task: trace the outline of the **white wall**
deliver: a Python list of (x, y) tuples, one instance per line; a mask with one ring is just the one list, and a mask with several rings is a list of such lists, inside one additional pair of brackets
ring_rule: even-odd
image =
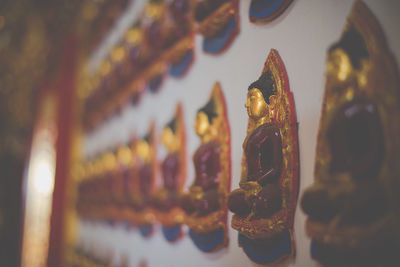
[[(299, 127), (300, 161), (300, 195), (313, 181), (313, 174), (316, 140), (325, 80), (324, 75), (326, 52), (329, 46), (339, 38), (353, 2), (346, 0), (295, 0), (285, 13), (274, 22), (265, 26), (250, 24), (248, 17), (249, 0), (241, 0), (240, 5), (240, 33), (226, 52), (218, 56), (205, 55), (201, 50), (201, 36), (196, 36), (196, 58), (193, 67), (183, 79), (168, 78), (158, 94), (146, 94), (138, 107), (126, 106), (121, 115), (113, 118), (84, 139), (84, 154), (89, 155), (120, 143), (127, 142), (133, 130), (142, 136), (147, 130), (150, 119), (156, 119), (158, 134), (163, 126), (172, 116), (177, 102), (182, 100), (187, 131), (188, 171), (187, 185), (191, 184), (194, 172), (191, 157), (199, 143), (193, 127), (196, 110), (206, 102), (215, 81), (220, 81), (226, 98), (231, 129), (232, 145), (232, 188), (237, 188), (241, 169), (242, 143), (245, 137), (247, 122), (247, 114), (244, 106), (248, 85), (258, 78), (271, 47), (277, 49), (287, 69), (291, 89), (294, 95)], [(163, 237), (159, 228), (150, 239), (143, 239), (135, 229), (127, 230), (122, 226), (109, 226), (102, 224), (91, 224), (82, 222), (80, 226), (80, 242), (84, 247), (103, 251), (114, 251), (116, 264), (122, 254), (128, 255), (131, 266), (137, 266), (140, 260), (146, 260), (149, 266), (258, 266), (249, 260), (237, 244), (237, 232), (230, 227), (229, 231), (230, 245), (220, 253), (205, 254), (197, 250), (188, 236), (173, 244), (168, 243)], [(398, 33), (400, 2), (395, 0), (391, 1), (367, 0), (366, 2), (381, 23), (392, 51), (399, 62), (400, 54), (400, 37)], [(310, 257), (310, 240), (304, 232), (305, 215), (298, 206), (295, 217), (295, 234), (297, 255), (294, 261), (284, 262), (279, 266), (318, 266)], [(232, 216), (229, 212), (229, 224)]]

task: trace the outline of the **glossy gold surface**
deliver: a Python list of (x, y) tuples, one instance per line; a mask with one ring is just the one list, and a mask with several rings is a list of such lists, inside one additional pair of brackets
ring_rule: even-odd
[(105, 60), (100, 66), (100, 75), (104, 77), (108, 75), (110, 72), (112, 67), (110, 62), (109, 60)]
[(125, 39), (128, 43), (129, 44), (136, 44), (141, 42), (143, 38), (143, 35), (142, 30), (138, 27), (134, 27), (130, 29), (129, 29), (125, 35)]
[(169, 127), (165, 127), (162, 132), (162, 136), (161, 139), (163, 144), (167, 149), (169, 153), (172, 153), (178, 150), (180, 145), (179, 143), (180, 143), (178, 138), (172, 131)]
[(247, 100), (245, 104), (245, 108), (247, 109), (248, 115), (251, 119), (255, 120), (260, 125), (265, 123), (270, 122), (269, 113), (269, 109), (268, 105), (265, 100), (261, 91), (257, 88), (252, 88), (254, 89), (249, 90), (247, 96)]
[(117, 46), (119, 47), (115, 47), (111, 52), (111, 57), (112, 61), (117, 63), (120, 62), (125, 59), (126, 55), (126, 51), (125, 50), (122, 46)]
[(136, 152), (139, 157), (146, 162), (149, 162), (151, 159), (150, 147), (149, 143), (144, 140), (141, 140), (137, 143), (136, 148)]
[(127, 167), (132, 165), (133, 158), (131, 149), (127, 146), (123, 146), (118, 149), (117, 156), (118, 162), (119, 162), (123, 165)]
[(196, 133), (198, 136), (202, 137), (205, 135), (206, 135), (210, 128), (210, 124), (207, 115), (203, 112), (198, 112), (196, 116), (196, 118), (194, 126)]
[(102, 163), (106, 171), (111, 171), (115, 169), (117, 165), (116, 155), (110, 152), (105, 154), (104, 155), (102, 158)]
[(163, 13), (163, 5), (158, 3), (148, 3), (145, 9), (145, 15), (155, 20), (160, 19)]
[(353, 68), (351, 64), (349, 56), (346, 53), (343, 49), (339, 48), (338, 48), (329, 54), (329, 59), (327, 65), (327, 74), (331, 76), (339, 81), (343, 82), (347, 80), (353, 71)]

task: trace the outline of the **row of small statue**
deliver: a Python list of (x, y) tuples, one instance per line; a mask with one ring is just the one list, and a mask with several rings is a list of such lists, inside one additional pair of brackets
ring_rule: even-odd
[[(173, 77), (181, 77), (188, 71), (194, 60), (194, 36), (197, 32), (204, 36), (203, 43), (203, 50), (207, 53), (215, 54), (220, 53), (230, 45), (239, 31), (239, 0), (150, 0), (147, 4), (143, 13), (125, 34), (123, 39), (116, 45), (94, 74), (88, 76), (85, 85), (88, 96), (85, 102), (85, 127), (91, 129), (109, 115), (130, 100), (136, 105), (146, 88), (152, 92), (159, 90), (167, 73)], [(249, 16), (251, 21), (256, 22), (263, 21), (267, 22), (272, 20), (283, 12), (292, 0), (279, 1), (261, 0), (252, 0), (250, 7)]]
[[(151, 124), (148, 134), (141, 138), (133, 137), (129, 145), (119, 147), (113, 152), (108, 152), (84, 164), (84, 178), (79, 187), (78, 211), (82, 217), (94, 220), (126, 221), (137, 226), (141, 234), (146, 237), (151, 236), (154, 221), (162, 223), (162, 231), (167, 240), (172, 242), (183, 236), (182, 223), (189, 226), (189, 235), (197, 247), (203, 251), (214, 251), (226, 246), (228, 241), (227, 226), (227, 206), (237, 214), (232, 224), (235, 229), (241, 229), (241, 242), (249, 242), (254, 237), (270, 237), (272, 233), (265, 233), (263, 228), (266, 222), (274, 232), (283, 232), (282, 239), (285, 243), (283, 254), (292, 254), (293, 234), (292, 230), (294, 211), (296, 206), (298, 186), (298, 145), (296, 119), (293, 96), (290, 90), (287, 76), (283, 64), (277, 52), (273, 49), (269, 56), (263, 73), (258, 80), (250, 85), (246, 105), (249, 116), (249, 126), (248, 131), (253, 133), (246, 139), (244, 159), (247, 173), (242, 174), (246, 179), (241, 185), (242, 189), (234, 190), (228, 198), (231, 180), (231, 155), (230, 132), (225, 100), (220, 84), (215, 84), (208, 102), (198, 110), (195, 123), (195, 131), (202, 141), (193, 156), (195, 171), (195, 179), (188, 192), (184, 191), (186, 172), (186, 137), (181, 104), (178, 104), (173, 119), (162, 129), (161, 140), (168, 153), (160, 165), (157, 161), (157, 143), (154, 123)], [(161, 173), (162, 181), (157, 181), (159, 169)], [(250, 222), (257, 224), (245, 227)]]
[[(299, 165), (298, 130), (294, 102), (284, 64), (276, 50), (271, 50), (259, 79), (250, 84), (247, 93), (248, 130), (243, 145), (242, 169), (239, 188), (230, 192), (231, 167), (230, 134), (225, 102), (220, 85), (216, 83), (207, 104), (197, 111), (195, 129), (202, 142), (193, 155), (195, 178), (187, 191), (183, 190), (186, 172), (185, 133), (182, 117), (182, 108), (178, 105), (174, 119), (164, 127), (161, 140), (169, 152), (161, 164), (162, 183), (154, 183), (157, 168), (154, 124), (150, 128), (149, 134), (140, 139), (133, 139), (131, 144), (118, 150), (117, 157), (107, 153), (99, 164), (94, 163), (89, 175), (95, 175), (81, 182), (78, 209), (82, 217), (130, 221), (136, 225), (145, 237), (152, 232), (152, 223), (157, 219), (162, 225), (162, 233), (171, 242), (181, 236), (183, 223), (189, 226), (189, 235), (197, 247), (203, 251), (215, 251), (227, 245), (227, 208), (234, 213), (230, 226), (239, 232), (239, 244), (250, 259), (258, 263), (269, 263), (295, 256), (294, 219), (299, 187)], [(308, 216), (306, 232), (312, 238), (311, 251), (313, 258), (328, 266), (395, 266), (399, 248), (400, 168), (400, 85), (397, 65), (390, 52), (379, 24), (372, 13), (363, 2), (356, 0), (341, 38), (328, 51), (325, 91), (317, 143), (314, 184), (305, 190), (301, 198), (302, 209)]]
[[(167, 155), (160, 166), (156, 160), (157, 150), (154, 122), (151, 126), (147, 135), (140, 139), (134, 137), (129, 145), (120, 147), (113, 153), (109, 152), (86, 163), (85, 168), (85, 177), (79, 188), (78, 210), (83, 217), (94, 219), (124, 220), (137, 224), (143, 236), (149, 236), (152, 231), (152, 223), (157, 220), (163, 223), (163, 231), (168, 241), (173, 241), (181, 236), (181, 224), (187, 221), (189, 214), (193, 215), (193, 219), (214, 213), (207, 223), (214, 230), (224, 226), (221, 236), (226, 235), (226, 225), (227, 215), (226, 208), (221, 209), (226, 203), (226, 197), (229, 191), (230, 179), (230, 134), (226, 111), (225, 102), (220, 85), (216, 83), (209, 102), (198, 112), (195, 128), (203, 143), (194, 154), (194, 163), (196, 171), (195, 184), (191, 187), (189, 195), (183, 193), (186, 177), (186, 138), (182, 110), (182, 106), (178, 104), (174, 118), (164, 127), (161, 140), (167, 150)], [(162, 182), (157, 180), (159, 170), (161, 170)], [(225, 236), (217, 246), (222, 245), (227, 241)], [(219, 135), (220, 131), (227, 135)], [(192, 221), (196, 225), (201, 225), (197, 222)], [(211, 228), (203, 230), (209, 232)], [(204, 250), (213, 250), (214, 248)]]

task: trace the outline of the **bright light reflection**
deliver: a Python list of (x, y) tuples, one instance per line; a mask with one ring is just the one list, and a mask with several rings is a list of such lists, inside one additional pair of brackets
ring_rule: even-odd
[(40, 194), (44, 195), (48, 195), (53, 192), (54, 184), (54, 155), (51, 150), (45, 147), (49, 144), (47, 143), (41, 143), (42, 147), (39, 147), (32, 159), (31, 172), (30, 178), (32, 179), (33, 186), (35, 191)]
[(42, 129), (35, 135), (32, 147), (28, 173), (28, 180), (26, 196), (26, 207), (24, 232), (22, 267), (38, 267), (46, 265), (48, 248), (48, 244), (50, 225), (50, 219), (52, 203), (52, 199), (55, 177), (55, 159), (54, 136), (46, 129)]

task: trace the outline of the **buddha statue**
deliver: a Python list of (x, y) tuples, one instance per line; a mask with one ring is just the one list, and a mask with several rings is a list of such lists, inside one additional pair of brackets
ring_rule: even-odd
[(226, 203), (226, 199), (230, 183), (230, 133), (226, 115), (225, 101), (218, 83), (216, 83), (210, 99), (206, 105), (198, 110), (194, 126), (196, 133), (201, 138), (201, 143), (194, 154), (193, 159), (195, 170), (195, 175), (193, 183), (189, 189), (189, 193), (183, 196), (181, 204), (187, 215), (186, 222), (190, 229), (189, 234), (197, 247), (203, 251), (214, 251), (225, 246), (227, 242), (226, 222), (227, 216)]
[(135, 143), (135, 152), (136, 156), (135, 161), (135, 167), (137, 171), (136, 175), (137, 182), (136, 184), (137, 188), (132, 202), (135, 214), (135, 222), (138, 226), (140, 233), (145, 237), (149, 237), (153, 231), (153, 221), (155, 220), (152, 208), (154, 197), (155, 175), (156, 161), (155, 157), (156, 153), (155, 137), (154, 136), (155, 126), (152, 122), (149, 133)]
[(351, 12), (347, 25), (340, 39), (328, 51), (325, 92), (317, 144), (314, 184), (305, 190), (301, 200), (302, 209), (308, 216), (306, 227), (307, 234), (312, 238), (312, 256), (322, 264), (328, 266), (394, 266), (398, 249), (400, 248), (397, 209), (400, 204), (398, 194), (398, 180), (400, 169), (392, 159), (398, 158), (399, 153), (396, 141), (400, 135), (400, 124), (398, 118), (400, 111), (399, 81), (398, 74), (392, 71), (396, 68), (386, 44), (383, 33), (370, 10), (360, 1), (356, 1)]
[(142, 211), (150, 204), (153, 179), (152, 174), (153, 176), (152, 164), (150, 160), (150, 148), (149, 137), (147, 134), (143, 139), (138, 142), (137, 147), (137, 151), (140, 161), (138, 171), (139, 191), (140, 189), (141, 198), (139, 202), (137, 203), (136, 207), (137, 211)]
[[(126, 54), (123, 67), (125, 69), (124, 72), (126, 79), (133, 79), (132, 74), (136, 76), (140, 71), (147, 66), (148, 62), (149, 52), (145, 45), (144, 38), (144, 31), (141, 27), (142, 24), (141, 21), (137, 21), (130, 29), (128, 29), (124, 36), (123, 43), (123, 47), (125, 48)], [(129, 80), (126, 81), (129, 82)]]
[(220, 156), (219, 145), (213, 141), (217, 133), (215, 128), (212, 127), (213, 121), (217, 114), (215, 112), (215, 103), (212, 98), (206, 105), (197, 112), (196, 121), (194, 126), (197, 135), (201, 138), (202, 144), (196, 151), (193, 158), (195, 169), (195, 180), (193, 184), (190, 188), (190, 192), (192, 197), (188, 198), (188, 202), (184, 201), (184, 205), (183, 207), (188, 214), (193, 214), (200, 217), (208, 214), (220, 208), (218, 198), (218, 191), (220, 168), (220, 164), (219, 160)]
[(168, 241), (172, 242), (178, 239), (182, 234), (183, 212), (180, 206), (180, 198), (182, 194), (183, 187), (186, 176), (185, 141), (185, 130), (183, 126), (182, 107), (179, 103), (177, 107), (175, 116), (164, 128), (161, 136), (161, 140), (167, 150), (167, 154), (161, 165), (162, 183), (162, 187), (156, 192), (155, 196), (154, 205), (158, 211), (157, 218), (161, 223), (164, 236)]
[(144, 35), (146, 40), (147, 45), (151, 50), (150, 60), (153, 61), (157, 59), (165, 45), (165, 41), (166, 33), (164, 29), (163, 21), (165, 16), (165, 6), (164, 1), (160, 0), (150, 0), (146, 6), (144, 14), (145, 18), (145, 22), (143, 25), (145, 29)]
[(178, 205), (178, 189), (180, 177), (181, 173), (180, 172), (182, 162), (180, 156), (178, 152), (178, 142), (176, 135), (176, 120), (175, 118), (163, 129), (162, 136), (162, 142), (165, 146), (167, 148), (168, 154), (164, 160), (161, 167), (164, 188), (165, 188), (167, 195), (164, 201), (160, 203), (163, 210), (170, 210)]
[[(271, 72), (267, 71), (255, 82), (249, 86), (247, 100), (245, 105), (250, 119), (254, 120), (255, 124), (255, 128), (245, 141), (244, 152), (246, 155), (246, 160), (248, 176), (245, 182), (241, 182), (242, 188), (234, 190), (230, 195), (228, 203), (229, 209), (233, 212), (242, 216), (248, 216), (252, 211), (255, 218), (265, 218), (270, 216), (282, 208), (282, 193), (278, 183), (281, 172), (282, 164), (282, 144), (280, 132), (278, 127), (272, 123), (269, 117), (269, 97), (274, 95), (274, 83), (271, 76)], [(247, 194), (244, 188), (251, 188), (251, 194)]]
[(172, 0), (167, 6), (166, 11), (166, 16), (164, 20), (164, 27), (166, 32), (165, 43), (165, 47), (164, 47), (167, 60), (169, 64), (169, 74), (174, 77), (179, 78), (186, 74), (194, 60), (194, 33), (195, 31), (192, 16), (193, 5), (191, 0)]
[(178, 141), (176, 135), (176, 123), (175, 118), (163, 129), (162, 136), (162, 142), (165, 146), (167, 148), (168, 154), (163, 161), (161, 166), (161, 170), (163, 181), (163, 188), (160, 192), (160, 198), (157, 204), (159, 209), (163, 211), (168, 211), (175, 207), (179, 205), (179, 183), (181, 179), (181, 168), (182, 160), (178, 150)]
[(166, 19), (165, 23), (167, 33), (165, 37), (165, 49), (169, 48), (190, 33), (192, 27), (190, 13), (191, 4), (189, 0), (174, 0), (166, 7), (168, 19)]
[(103, 211), (101, 211), (101, 219), (112, 224), (113, 223), (119, 220), (119, 207), (121, 203), (120, 194), (121, 188), (119, 176), (119, 169), (117, 164), (117, 160), (115, 151), (106, 151), (101, 157), (101, 161), (96, 164), (102, 164), (104, 168), (102, 172), (98, 171), (100, 174), (100, 179), (102, 179), (101, 199), (99, 205), (100, 209), (100, 203), (103, 204)]
[(232, 227), (239, 231), (239, 244), (250, 258), (257, 263), (267, 263), (276, 262), (294, 255), (293, 221), (298, 189), (298, 143), (296, 119), (293, 97), (290, 91), (284, 66), (277, 52), (273, 49), (269, 55), (263, 72), (257, 81), (253, 82), (248, 88), (245, 106), (249, 117), (247, 135), (243, 145), (243, 151), (242, 172), (239, 187), (230, 193), (228, 201), (228, 207), (234, 214), (232, 221)]
[(128, 189), (130, 176), (132, 172), (132, 164), (133, 166), (132, 157), (132, 152), (129, 146), (120, 146), (116, 151), (116, 159), (117, 163), (116, 169), (117, 167), (116, 173), (114, 178), (113, 194), (114, 204), (118, 210), (117, 215), (119, 218), (122, 213), (121, 210), (125, 209), (129, 204), (129, 197), (127, 189)]

